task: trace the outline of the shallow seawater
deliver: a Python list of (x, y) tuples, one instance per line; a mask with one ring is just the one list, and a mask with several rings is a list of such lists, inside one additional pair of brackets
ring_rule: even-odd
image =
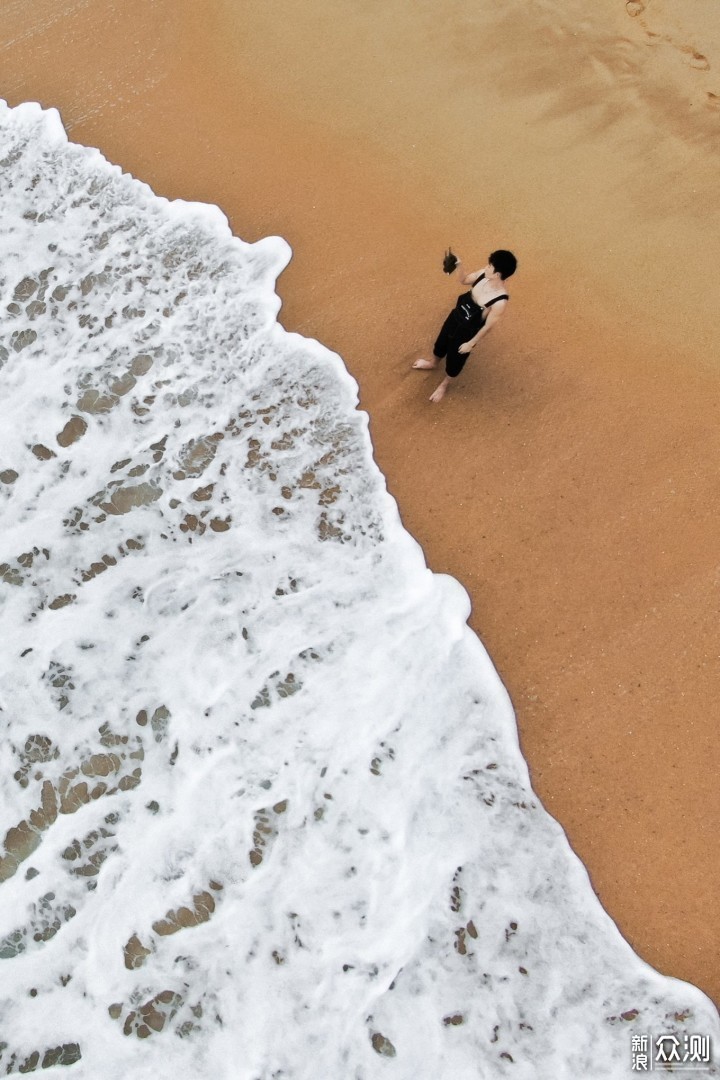
[(56, 1068), (86, 1079), (330, 1080), (624, 1077), (630, 1073), (632, 1034), (718, 1034), (717, 1013), (698, 989), (658, 975), (635, 956), (601, 908), (578, 859), (530, 789), (509, 700), (479, 641), (467, 627), (468, 597), (455, 581), (429, 572), (373, 462), (365, 415), (356, 411), (356, 388), (337, 355), (280, 327), (274, 283), (291, 254), (280, 238), (249, 245), (234, 237), (218, 208), (164, 201), (91, 150), (68, 143), (57, 114), (29, 105), (0, 111), (0, 382), (4, 423), (0, 431), (0, 616), (3, 630), (0, 678), (0, 1074)]

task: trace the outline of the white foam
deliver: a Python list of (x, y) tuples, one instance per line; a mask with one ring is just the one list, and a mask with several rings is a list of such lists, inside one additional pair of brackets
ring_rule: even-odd
[[(207, 1078), (319, 1080), (626, 1077), (630, 1071), (630, 1034), (690, 1031), (718, 1036), (717, 1013), (698, 989), (658, 975), (633, 954), (597, 901), (581, 864), (530, 789), (509, 700), (482, 646), (466, 626), (469, 600), (456, 581), (429, 573), (372, 460), (366, 417), (356, 411), (356, 388), (338, 356), (279, 327), (273, 283), (291, 253), (278, 237), (249, 246), (233, 236), (218, 208), (166, 201), (91, 150), (68, 143), (57, 113), (30, 104), (1, 110), (0, 371), (5, 421), (0, 432), (0, 593), (2, 629), (0, 828), (9, 832), (0, 867), (0, 1072), (52, 1047), (77, 1045), (69, 1075), (95, 1080)], [(136, 968), (123, 950), (135, 934), (142, 947)]]

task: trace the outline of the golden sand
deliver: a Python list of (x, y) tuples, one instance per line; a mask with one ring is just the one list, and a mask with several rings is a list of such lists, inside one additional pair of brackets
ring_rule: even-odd
[[(720, 1001), (719, 938), (718, 652), (717, 465), (720, 449), (720, 372), (717, 359), (718, 176), (716, 154), (720, 124), (720, 14), (714, 0), (630, 0), (505, 0), (503, 6), (319, 0), (307, 5), (231, 0), (74, 0), (16, 0), (3, 18), (3, 96), (58, 107), (73, 139), (94, 145), (163, 195), (218, 203), (245, 240), (279, 232), (294, 248), (294, 260), (280, 281), (284, 325), (337, 349), (358, 381), (380, 466), (433, 570), (454, 574), (471, 593), (473, 620), (512, 696), (535, 788), (588, 868), (594, 888), (630, 943), (654, 968), (693, 982)], [(494, 247), (511, 247), (521, 259), (507, 315), (440, 406), (426, 403), (438, 375), (410, 371), (410, 362), (428, 348), (458, 286), (440, 273), (442, 254), (449, 243), (476, 269)]]

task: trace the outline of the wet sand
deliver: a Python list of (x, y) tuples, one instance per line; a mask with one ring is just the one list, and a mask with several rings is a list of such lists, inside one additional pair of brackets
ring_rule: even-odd
[[(720, 1002), (717, 718), (719, 693), (717, 532), (720, 376), (717, 354), (718, 181), (715, 156), (720, 125), (719, 16), (711, 0), (695, 0), (682, 15), (660, 0), (641, 5), (603, 0), (587, 11), (575, 0), (510, 1), (489, 13), (450, 0), (444, 14), (398, 0), (357, 10), (346, 0), (323, 0), (300, 13), (274, 0), (258, 6), (235, 0), (70, 2), (14, 0), (2, 24), (2, 97), (58, 107), (73, 139), (93, 145), (165, 196), (217, 202), (245, 240), (277, 232), (290, 241), (295, 258), (279, 282), (284, 325), (336, 348), (358, 381), (378, 460), (408, 528), (422, 544), (431, 568), (457, 576), (472, 596), (474, 625), (511, 694), (536, 791), (567, 832), (607, 910), (638, 953), (660, 971), (693, 982)], [(458, 288), (439, 268), (449, 242), (475, 268), (493, 247), (511, 247), (521, 259), (507, 315), (440, 406), (427, 404), (438, 375), (410, 371), (411, 361), (426, 351)]]

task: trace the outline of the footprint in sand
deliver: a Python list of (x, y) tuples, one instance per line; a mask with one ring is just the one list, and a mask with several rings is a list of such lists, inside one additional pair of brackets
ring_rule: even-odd
[(689, 62), (690, 66), (698, 70), (710, 70), (710, 64), (706, 57), (698, 52), (690, 46), (687, 45), (683, 46), (679, 46), (679, 51), (690, 58)]
[[(697, 70), (706, 71), (710, 69), (710, 64), (707, 57), (697, 51), (687, 44), (683, 46), (674, 46), (683, 54), (689, 57), (689, 65)], [(652, 45), (663, 43), (673, 45), (675, 44), (670, 37), (645, 29), (645, 33), (647, 38), (646, 45)], [(644, 8), (642, 4), (633, 2), (627, 2), (626, 7), (630, 15), (638, 15)], [(637, 8), (637, 11), (631, 11), (630, 8)]]
[(720, 108), (720, 95), (714, 93), (706, 90), (707, 98), (707, 104), (711, 107)]
[(645, 10), (645, 4), (637, 0), (627, 0), (626, 7), (627, 14), (634, 18), (638, 16)]
[(709, 62), (705, 56), (694, 51), (693, 50), (690, 62), (690, 66), (698, 70), (709, 70), (710, 66)]

